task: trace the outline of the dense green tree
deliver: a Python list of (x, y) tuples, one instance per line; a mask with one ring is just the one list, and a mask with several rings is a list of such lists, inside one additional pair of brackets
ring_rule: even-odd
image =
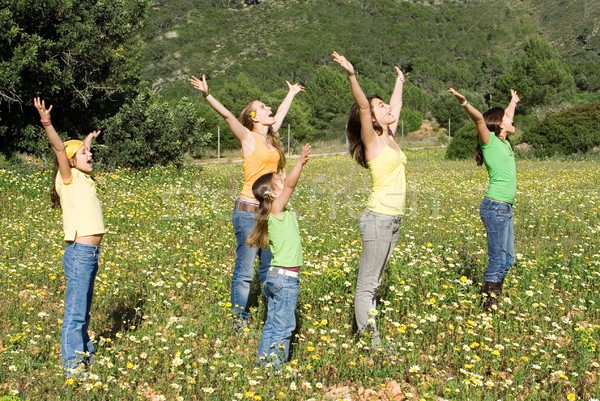
[(523, 141), (529, 143), (533, 148), (537, 156), (544, 157), (558, 155), (581, 154), (600, 146), (600, 131), (597, 126), (600, 119), (600, 103), (590, 103), (575, 106), (557, 113), (549, 115), (532, 129), (523, 135)]
[(55, 106), (60, 118), (59, 129), (71, 136), (80, 135), (98, 127), (99, 121), (115, 114), (126, 99), (135, 94), (140, 72), (138, 33), (143, 25), (151, 0), (126, 0), (115, 2), (88, 0), (40, 0), (18, 1), (0, 0), (0, 132), (1, 152), (7, 154), (16, 151), (39, 152), (38, 130), (25, 128), (31, 124), (36, 124), (36, 113), (31, 105), (32, 97), (39, 96)]
[(453, 133), (452, 138), (446, 150), (446, 158), (454, 160), (459, 159), (466, 159), (475, 158), (477, 143), (477, 133), (473, 124), (465, 124)]
[(199, 114), (199, 110), (192, 99), (183, 96), (175, 106), (166, 102), (158, 95), (154, 94), (148, 90), (143, 90), (134, 101), (123, 106), (115, 116), (107, 120), (106, 126), (103, 137), (105, 146), (101, 146), (97, 152), (97, 157), (100, 162), (109, 167), (123, 167), (142, 168), (157, 164), (162, 165), (174, 164), (180, 166), (184, 160), (184, 155), (196, 152), (207, 144), (213, 135), (208, 133), (203, 119)]
[(334, 126), (338, 133), (343, 131), (349, 110), (353, 102), (347, 79), (338, 70), (328, 66), (321, 66), (316, 69), (312, 78), (306, 85), (306, 102), (312, 106), (314, 119), (313, 124), (317, 130), (324, 130), (329, 127)]
[(405, 107), (403, 107), (400, 116), (400, 120), (397, 131), (397, 135), (402, 134), (406, 134), (417, 130), (421, 128), (423, 121), (423, 115), (418, 111)]
[(495, 87), (497, 98), (505, 97), (511, 88), (517, 90), (522, 101), (518, 112), (530, 111), (532, 107), (541, 106), (556, 105), (567, 99), (574, 94), (575, 82), (569, 67), (562, 61), (559, 54), (549, 43), (542, 39), (534, 38), (524, 43), (522, 55), (516, 58), (508, 72), (499, 77)]

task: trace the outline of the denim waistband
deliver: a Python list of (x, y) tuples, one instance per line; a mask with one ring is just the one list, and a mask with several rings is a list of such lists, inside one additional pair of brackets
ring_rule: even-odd
[(487, 201), (499, 203), (508, 205), (513, 206), (513, 204), (511, 203), (499, 200), (492, 199), (487, 197), (485, 197), (483, 198), (484, 202), (486, 199)]
[(96, 251), (101, 249), (101, 247), (100, 245), (96, 246), (90, 245), (85, 244), (74, 241), (68, 243), (67, 247), (71, 247), (75, 249), (79, 248), (92, 250)]

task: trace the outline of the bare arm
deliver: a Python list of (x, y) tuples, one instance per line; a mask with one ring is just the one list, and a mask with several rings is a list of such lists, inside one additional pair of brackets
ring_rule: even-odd
[(84, 140), (84, 144), (88, 150), (91, 149), (93, 139), (97, 138), (101, 133), (101, 131), (100, 130), (96, 130), (87, 135), (85, 139)]
[(511, 120), (512, 118), (513, 120), (517, 104), (520, 100), (515, 90), (511, 89), (511, 99), (509, 103), (505, 109), (505, 113)]
[(465, 97), (454, 89), (450, 88), (448, 92), (454, 95), (457, 100), (465, 110), (470, 117), (475, 123), (478, 134), (478, 139), (481, 144), (487, 144), (490, 140), (490, 132), (488, 129), (483, 116), (481, 112), (468, 103)]
[(284, 187), (281, 193), (273, 202), (271, 208), (271, 213), (279, 217), (283, 212), (294, 190), (304, 166), (307, 163), (310, 156), (310, 145), (306, 144), (303, 148), (300, 156), (297, 160), (294, 166), (287, 176), (284, 185)]
[(193, 75), (190, 79), (190, 83), (198, 90), (199, 90), (206, 99), (209, 104), (226, 122), (232, 132), (241, 142), (247, 138), (249, 134), (248, 131), (231, 112), (216, 99), (209, 91), (204, 73), (201, 80)]
[(51, 123), (51, 115), (52, 105), (47, 109), (45, 105), (45, 101), (38, 97), (34, 99), (34, 105), (37, 109), (44, 126), (47, 137), (55, 153), (60, 172), (63, 182), (67, 183), (71, 181), (72, 177), (70, 164), (67, 156), (65, 147), (63, 142)]
[(357, 80), (353, 65), (343, 56), (333, 51), (333, 59), (347, 72), (350, 83), (352, 93), (356, 103), (358, 106), (360, 111), (361, 131), (362, 139), (366, 146), (371, 144), (376, 140), (377, 135), (373, 127), (370, 105), (368, 100)]
[(405, 78), (402, 72), (399, 67), (394, 66), (397, 76), (396, 82), (390, 100), (390, 105), (392, 109), (392, 115), (397, 119), (394, 123), (389, 126), (393, 134), (396, 132), (402, 107), (403, 85)]
[(304, 91), (304, 87), (297, 83), (293, 85), (286, 81), (289, 89), (288, 93), (278, 108), (276, 113), (274, 117), (275, 119), (275, 123), (272, 127), (274, 132), (278, 132), (291, 106), (292, 102), (294, 98), (299, 92)]

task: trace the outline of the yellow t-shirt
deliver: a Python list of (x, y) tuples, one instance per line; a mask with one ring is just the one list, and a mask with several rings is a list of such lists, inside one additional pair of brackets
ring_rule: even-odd
[(270, 149), (264, 142), (264, 138), (257, 133), (252, 132), (255, 138), (255, 148), (253, 153), (243, 158), (243, 162), (244, 180), (241, 194), (248, 197), (253, 198), (252, 186), (257, 179), (263, 175), (269, 173), (276, 172), (278, 163), (280, 158), (279, 154), (276, 149)]
[(405, 208), (406, 190), (405, 167), (407, 160), (406, 156), (401, 150), (397, 151), (386, 145), (380, 155), (367, 163), (372, 182), (372, 191), (367, 203), (367, 208), (373, 212), (393, 216), (400, 216), (404, 215)]
[(77, 236), (86, 236), (91, 235), (104, 234), (105, 230), (101, 205), (96, 192), (96, 182), (88, 175), (75, 168), (71, 168), (72, 180), (68, 183), (64, 183), (59, 171), (56, 176), (55, 183), (55, 188), (60, 198), (60, 202), (63, 214), (64, 241), (74, 241)]

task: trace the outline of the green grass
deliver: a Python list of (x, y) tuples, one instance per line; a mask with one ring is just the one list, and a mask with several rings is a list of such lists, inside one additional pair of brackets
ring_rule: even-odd
[(495, 315), (483, 313), (478, 297), (486, 261), (485, 232), (478, 216), (478, 205), (488, 180), (484, 169), (471, 162), (445, 161), (441, 150), (408, 151), (408, 207), (395, 253), (385, 274), (378, 317), (381, 332), (395, 351), (388, 358), (364, 356), (352, 332), (352, 303), (360, 245), (357, 224), (369, 190), (368, 174), (345, 156), (315, 157), (306, 167), (291, 204), (299, 216), (305, 255), (298, 314), (300, 328), (289, 369), (277, 377), (254, 365), (264, 310), (261, 302), (256, 303), (248, 332), (236, 337), (229, 313), (229, 282), (235, 251), (230, 212), (242, 180), (241, 166), (235, 163), (188, 167), (183, 170), (157, 168), (139, 172), (127, 170), (98, 174), (97, 180), (107, 228), (96, 286), (91, 327), (98, 350), (92, 370), (79, 380), (65, 380), (60, 371), (60, 332), (65, 284), (60, 260), (63, 248), (60, 212), (50, 210), (47, 190), (51, 173), (22, 168), (17, 172), (5, 165), (0, 171), (0, 294), (0, 398), (32, 400), (161, 400), (254, 400), (363, 399), (371, 391), (373, 399), (458, 400), (587, 400), (600, 397), (599, 220), (598, 160), (570, 161), (518, 161), (519, 189), (515, 211), (517, 262), (507, 277), (505, 297)]

